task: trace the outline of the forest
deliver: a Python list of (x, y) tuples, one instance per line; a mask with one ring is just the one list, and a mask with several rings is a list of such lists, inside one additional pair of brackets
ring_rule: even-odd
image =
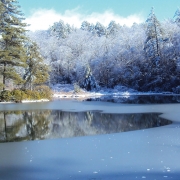
[[(161, 22), (157, 19), (153, 7), (145, 23), (139, 24), (134, 23), (132, 27), (122, 26), (112, 20), (106, 28), (99, 22), (92, 24), (86, 21), (82, 22), (81, 27), (76, 28), (66, 23), (61, 20), (53, 24), (53, 26), (46, 30), (32, 32), (26, 30), (28, 25), (24, 23), (24, 19), (23, 15), (19, 9), (18, 2), (10, 0), (0, 0), (0, 7), (0, 71), (1, 81), (0, 85), (1, 89), (1, 100), (7, 96), (7, 90), (12, 90), (11, 95), (20, 93), (21, 99), (23, 90), (23, 96), (28, 97), (33, 93), (26, 91), (40, 92), (43, 97), (47, 95), (42, 92), (50, 92), (48, 88), (52, 88), (55, 84), (74, 84), (89, 91), (95, 91), (104, 88), (116, 88), (121, 86), (144, 92), (160, 92), (164, 91), (178, 93), (180, 92), (180, 10), (178, 9), (172, 19), (165, 20)], [(33, 94), (33, 98), (40, 98), (41, 95)]]
[(48, 29), (44, 31), (29, 32), (28, 34), (32, 40), (36, 42), (45, 61), (51, 68), (49, 82), (50, 85), (61, 84), (76, 84), (88, 90), (93, 90), (104, 87), (109, 88), (114, 88), (118, 86), (123, 86), (143, 92), (151, 91), (156, 92), (168, 91), (169, 92), (180, 93), (180, 66), (180, 12), (179, 8), (175, 13), (175, 16), (171, 19), (161, 22), (157, 20), (153, 7), (145, 23), (139, 24), (134, 23), (132, 27), (121, 26), (112, 20), (106, 28), (101, 23), (91, 24), (86, 21), (82, 22), (81, 28), (75, 28), (66, 23), (61, 20)]

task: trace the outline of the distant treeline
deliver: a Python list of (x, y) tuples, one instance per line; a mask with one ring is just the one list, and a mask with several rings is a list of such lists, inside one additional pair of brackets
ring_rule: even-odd
[[(106, 28), (98, 22), (94, 25), (84, 21), (79, 29), (78, 28), (74, 28), (62, 21), (55, 23), (52, 27), (45, 31), (38, 31), (29, 33), (30, 38), (36, 42), (40, 48), (40, 51), (46, 63), (51, 67), (50, 78), (50, 84), (65, 83), (73, 84), (75, 83), (86, 88), (83, 83), (91, 80), (95, 81), (98, 87), (104, 87), (113, 88), (118, 85), (121, 85), (141, 91), (169, 91), (180, 92), (180, 32), (180, 10), (177, 10), (173, 19), (162, 22), (159, 22), (152, 8), (146, 22), (139, 24), (135, 24), (131, 27), (121, 26), (113, 21)], [(94, 83), (89, 83), (89, 85)]]

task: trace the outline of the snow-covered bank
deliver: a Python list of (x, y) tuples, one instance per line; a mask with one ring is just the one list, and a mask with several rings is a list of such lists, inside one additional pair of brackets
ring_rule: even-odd
[(172, 95), (178, 95), (180, 94), (175, 94), (171, 92), (139, 92), (133, 89), (127, 88), (123, 86), (117, 86), (113, 89), (105, 88), (100, 89), (102, 90), (94, 91), (87, 91), (83, 89), (80, 89), (79, 93), (74, 91), (74, 86), (69, 84), (57, 84), (57, 85), (52, 87), (53, 91), (53, 98), (56, 99), (84, 99), (93, 98), (97, 98), (105, 96), (111, 96), (115, 98), (124, 96), (122, 97), (129, 98), (130, 96), (139, 95), (143, 96), (142, 95), (146, 96), (151, 95), (167, 95), (165, 96)]
[[(22, 100), (21, 103), (28, 103), (41, 102), (48, 102), (50, 100), (46, 99), (42, 99), (38, 100)], [(0, 104), (6, 104), (15, 103), (17, 102), (0, 102)]]
[(37, 102), (48, 102), (50, 100), (46, 99), (42, 99), (38, 100), (22, 100), (22, 103), (26, 103)]

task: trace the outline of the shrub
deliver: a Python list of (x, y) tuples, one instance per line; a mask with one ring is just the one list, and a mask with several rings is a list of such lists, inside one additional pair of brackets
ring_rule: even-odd
[(8, 90), (3, 90), (5, 91), (1, 91), (0, 95), (0, 99), (1, 101), (5, 101), (6, 102), (11, 100), (12, 96), (11, 97), (11, 92)]
[(11, 93), (13, 101), (17, 102), (21, 102), (24, 98), (25, 100), (27, 96), (26, 95), (24, 91), (17, 89), (13, 89), (15, 90), (11, 91)]
[(81, 91), (80, 86), (76, 83), (74, 83), (74, 91), (75, 93), (79, 93)]
[(39, 92), (35, 91), (28, 90), (24, 90), (24, 91), (26, 98), (23, 99), (33, 100), (37, 100), (41, 99)]
[(44, 99), (42, 98), (47, 99), (51, 99), (52, 94), (51, 90), (48, 86), (42, 85), (40, 86), (36, 86), (34, 90), (39, 93), (40, 99)]
[(30, 100), (32, 95), (32, 91), (30, 90), (23, 90), (24, 93), (26, 97), (26, 99)]
[(27, 90), (26, 93), (27, 99), (32, 100), (37, 100), (41, 99), (39, 93), (37, 91), (33, 91)]
[(49, 87), (47, 86), (37, 86), (33, 91), (29, 90), (27, 90), (15, 89), (11, 91), (5, 90), (0, 92), (0, 101), (5, 101), (5, 102), (9, 101), (20, 102), (23, 100), (33, 100), (46, 99), (44, 98), (49, 99), (51, 99), (52, 93)]
[(41, 99), (40, 95), (38, 91), (31, 91), (31, 97), (29, 97), (33, 100), (37, 100)]

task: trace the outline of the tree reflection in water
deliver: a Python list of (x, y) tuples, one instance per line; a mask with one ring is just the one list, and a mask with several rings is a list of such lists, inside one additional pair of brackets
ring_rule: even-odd
[(158, 114), (153, 113), (131, 114), (107, 114), (93, 111), (89, 112), (65, 112), (58, 110), (38, 110), (36, 111), (8, 111), (0, 113), (0, 142), (10, 142), (28, 140), (37, 140), (53, 138), (62, 138), (94, 135), (103, 134), (118, 133), (123, 132), (143, 129), (157, 127), (169, 124), (172, 122), (161, 118), (160, 118)]

